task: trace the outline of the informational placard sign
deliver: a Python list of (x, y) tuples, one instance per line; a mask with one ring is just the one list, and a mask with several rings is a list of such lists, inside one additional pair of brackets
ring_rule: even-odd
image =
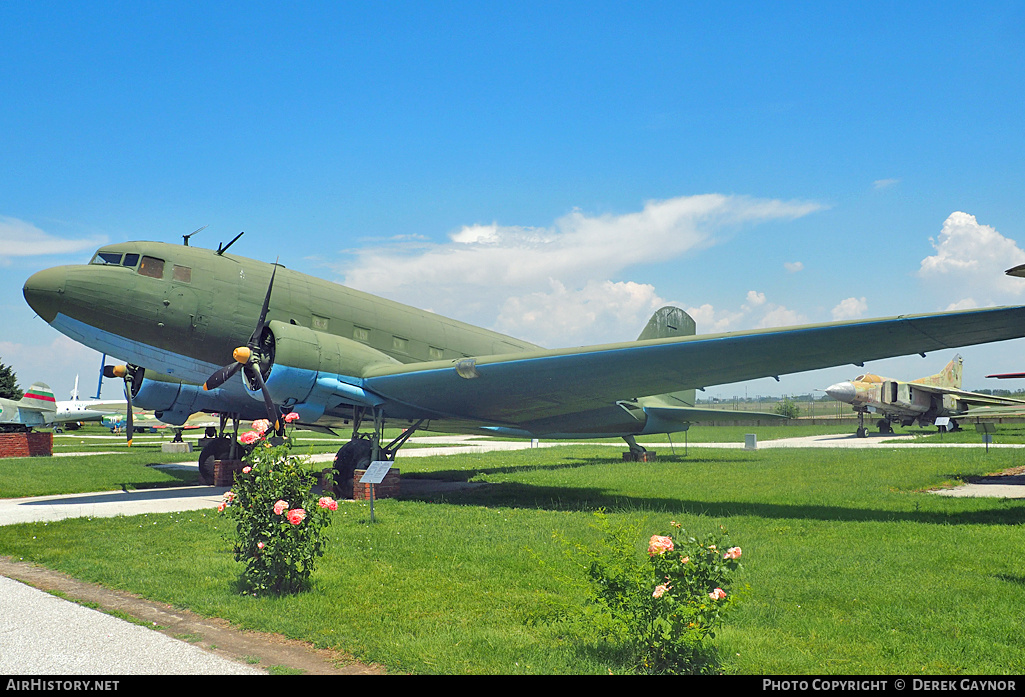
[(374, 491), (374, 485), (382, 483), (390, 470), (393, 463), (390, 461), (372, 461), (360, 480), (360, 484), (369, 484), (371, 488), (370, 502), (371, 522), (375, 522), (374, 503), (375, 494)]
[(382, 483), (394, 463), (390, 461), (372, 461), (360, 480), (360, 483), (373, 485)]

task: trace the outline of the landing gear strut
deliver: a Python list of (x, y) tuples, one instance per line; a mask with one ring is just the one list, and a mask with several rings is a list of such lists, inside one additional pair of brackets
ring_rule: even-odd
[(353, 407), (353, 427), (352, 438), (339, 449), (334, 460), (335, 495), (339, 498), (353, 498), (354, 471), (358, 469), (364, 470), (368, 468), (371, 462), (384, 460), (393, 461), (397, 452), (423, 423), (423, 418), (405, 430), (386, 446), (380, 445), (385, 423), (384, 414), (375, 408), (370, 415), (373, 420), (373, 434), (358, 433), (363, 421), (368, 414), (367, 408)]
[(238, 460), (244, 453), (244, 447), (238, 442), (239, 420), (238, 415), (232, 415), (233, 433), (231, 437), (225, 436), (225, 429), (229, 415), (221, 414), (220, 419), (219, 435), (205, 444), (201, 451), (199, 459), (199, 484), (209, 486), (214, 484), (214, 460)]
[(867, 437), (867, 430), (864, 425), (864, 416), (865, 412), (859, 410), (858, 415), (858, 428), (855, 435), (859, 438), (863, 438)]

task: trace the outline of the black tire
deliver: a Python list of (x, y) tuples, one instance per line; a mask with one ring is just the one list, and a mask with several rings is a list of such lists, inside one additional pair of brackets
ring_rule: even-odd
[(214, 461), (228, 458), (230, 454), (231, 444), (231, 439), (223, 436), (214, 439), (207, 443), (201, 451), (199, 459), (199, 484), (207, 486), (213, 485), (214, 481)]
[(351, 440), (338, 450), (334, 461), (335, 477), (335, 493), (338, 498), (351, 499), (353, 494), (353, 486), (354, 470), (359, 469), (367, 469), (371, 462), (373, 443), (368, 439), (356, 438)]
[(867, 437), (867, 429), (865, 428), (858, 428), (856, 432), (856, 436), (859, 438), (863, 438)]

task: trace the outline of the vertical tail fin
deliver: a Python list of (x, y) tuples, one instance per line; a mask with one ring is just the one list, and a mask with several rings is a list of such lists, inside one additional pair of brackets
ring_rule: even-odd
[(49, 386), (41, 382), (35, 382), (26, 392), (19, 404), (19, 408), (25, 408), (40, 411), (56, 411), (56, 402), (52, 391)]
[[(696, 334), (696, 324), (692, 317), (682, 309), (674, 306), (665, 306), (656, 311), (652, 316), (638, 338), (638, 341), (664, 338), (692, 336)], [(693, 389), (659, 395), (658, 402), (669, 405), (694, 407), (697, 392)]]
[(693, 319), (682, 309), (674, 306), (665, 306), (656, 311), (652, 316), (638, 338), (638, 341), (673, 337), (678, 336), (693, 336), (696, 332), (696, 325)]
[(963, 359), (958, 353), (944, 368), (941, 372), (931, 376), (912, 381), (912, 383), (916, 383), (939, 387), (947, 387), (960, 389), (962, 384), (962, 375)]

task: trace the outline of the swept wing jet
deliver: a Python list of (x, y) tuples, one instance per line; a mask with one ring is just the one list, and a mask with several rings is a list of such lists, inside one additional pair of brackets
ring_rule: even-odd
[(881, 434), (893, 433), (892, 424), (909, 426), (917, 421), (920, 426), (932, 426), (937, 418), (949, 418), (948, 428), (955, 431), (958, 427), (957, 417), (967, 418), (970, 409), (984, 407), (1025, 407), (1025, 401), (982, 394), (961, 390), (963, 359), (957, 354), (939, 373), (907, 382), (871, 374), (862, 374), (852, 380), (834, 384), (825, 390), (830, 397), (852, 405), (859, 417), (858, 438), (868, 435), (863, 421), (866, 413), (879, 415), (877, 426)]
[(28, 431), (33, 428), (46, 426), (52, 423), (52, 418), (56, 410), (56, 402), (52, 391), (49, 386), (41, 382), (35, 382), (20, 400), (13, 400), (0, 398), (0, 431)]
[[(352, 427), (352, 439), (339, 450), (336, 465), (344, 477), (354, 463), (392, 457), (415, 429), (528, 437), (624, 437), (634, 450), (636, 434), (679, 432), (709, 415), (694, 407), (694, 390), (718, 384), (1025, 336), (1025, 306), (695, 336), (693, 321), (677, 307), (657, 311), (637, 341), (553, 350), (264, 262), (228, 253), (236, 239), (217, 250), (155, 242), (126, 242), (101, 247), (88, 264), (55, 267), (35, 273), (24, 285), (24, 297), (42, 319), (76, 341), (129, 362), (110, 373), (124, 378), (131, 403), (154, 412), (166, 423), (180, 423), (197, 411), (221, 414), (221, 436), (207, 445), (200, 456), (202, 477), (207, 478), (213, 461), (237, 451), (236, 437), (224, 435), (226, 422), (264, 417), (279, 428), (282, 413), (297, 412), (300, 424), (315, 429)], [(406, 428), (404, 435), (385, 446), (379, 441), (384, 425)], [(371, 438), (359, 433), (365, 425), (373, 429)]]

